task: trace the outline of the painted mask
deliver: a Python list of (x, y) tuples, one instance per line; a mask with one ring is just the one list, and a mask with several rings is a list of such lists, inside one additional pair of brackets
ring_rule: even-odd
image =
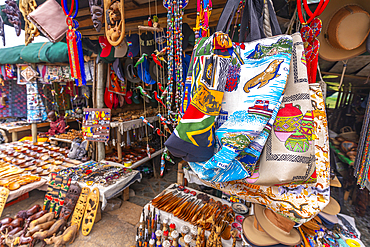
[(103, 1), (101, 0), (89, 0), (90, 12), (91, 14), (94, 27), (98, 33), (100, 31), (102, 27), (103, 16), (104, 12), (103, 7)]

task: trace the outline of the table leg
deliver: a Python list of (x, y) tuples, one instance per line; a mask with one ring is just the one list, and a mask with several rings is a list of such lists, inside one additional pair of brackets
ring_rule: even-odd
[(18, 133), (16, 132), (12, 132), (12, 142), (18, 141)]
[(118, 159), (120, 163), (122, 160), (122, 149), (121, 145), (122, 141), (122, 136), (119, 130), (117, 130), (117, 147)]
[(32, 139), (33, 143), (36, 143), (37, 141), (37, 123), (32, 123), (31, 125), (31, 129)]

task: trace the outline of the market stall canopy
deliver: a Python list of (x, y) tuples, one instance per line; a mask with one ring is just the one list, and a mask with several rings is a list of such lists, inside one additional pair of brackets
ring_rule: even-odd
[(22, 45), (9, 48), (0, 49), (0, 64), (9, 64), (32, 63), (65, 63), (69, 61), (67, 44), (62, 42), (53, 43), (49, 42), (43, 43), (32, 43), (27, 46)]

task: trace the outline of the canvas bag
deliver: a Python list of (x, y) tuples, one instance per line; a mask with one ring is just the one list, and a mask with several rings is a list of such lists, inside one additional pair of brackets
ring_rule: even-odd
[[(314, 150), (315, 156), (315, 163), (317, 175), (317, 180), (315, 183), (295, 185), (290, 184), (278, 186), (267, 186), (251, 184), (244, 180), (232, 181), (221, 183), (211, 182), (204, 180), (201, 181), (209, 186), (248, 201), (264, 205), (275, 212), (287, 217), (299, 224), (307, 222), (319, 213), (329, 203), (330, 197), (330, 172), (329, 142), (325, 104), (323, 98), (321, 89), (319, 83), (309, 84), (310, 90), (310, 96), (314, 107), (313, 111), (315, 126), (314, 124), (313, 133), (315, 140)], [(202, 166), (197, 167), (196, 163), (188, 163), (194, 171)]]
[[(253, 184), (264, 185), (284, 184), (293, 182), (302, 183), (311, 183), (316, 181), (316, 177), (314, 145), (314, 138), (312, 131), (314, 126), (312, 107), (305, 60), (303, 43), (300, 33), (296, 33), (292, 35), (293, 39), (293, 50), (289, 76), (281, 106), (268, 139), (252, 176), (245, 180)], [(226, 92), (224, 99), (230, 96)]]
[[(216, 140), (218, 152), (207, 162), (199, 162), (195, 165), (205, 168), (197, 170), (200, 178), (216, 182), (222, 182), (242, 179), (250, 176), (259, 157), (265, 142), (270, 132), (279, 108), (289, 72), (292, 49), (292, 38), (288, 35), (280, 35), (268, 38), (258, 39), (265, 36), (258, 16), (253, 17), (257, 12), (258, 3), (264, 1), (248, 1), (243, 18), (242, 23), (251, 22), (250, 31), (246, 38), (256, 40), (248, 43), (234, 43), (234, 53), (228, 71), (226, 86), (226, 91), (224, 95), (221, 110), (216, 123)], [(218, 28), (228, 30), (226, 18), (234, 15), (232, 4), (238, 6), (239, 2), (228, 1), (220, 18)], [(271, 12), (270, 17), (275, 17), (275, 21), (271, 21), (272, 27), (278, 27), (275, 14)], [(247, 161), (243, 164), (236, 160), (238, 156), (242, 156)], [(245, 152), (250, 144), (254, 145), (249, 153)], [(239, 38), (244, 35), (242, 29)], [(252, 169), (248, 170), (248, 165), (252, 165)]]
[(67, 16), (64, 13), (62, 8), (57, 1), (53, 0), (48, 0), (36, 8), (36, 10), (30, 13), (27, 17), (50, 41), (54, 43), (61, 40), (64, 36), (68, 29), (66, 21)]

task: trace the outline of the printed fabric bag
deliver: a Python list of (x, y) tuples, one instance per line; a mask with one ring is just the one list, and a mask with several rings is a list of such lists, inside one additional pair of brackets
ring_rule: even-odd
[[(316, 182), (315, 156), (314, 149), (314, 138), (312, 134), (314, 122), (306, 67), (303, 42), (300, 33), (296, 33), (292, 35), (293, 39), (293, 50), (289, 76), (281, 105), (274, 124), (265, 146), (252, 176), (246, 179), (247, 182), (260, 185), (268, 185), (292, 183), (309, 183)], [(226, 92), (223, 100), (227, 101), (229, 96)]]
[(314, 107), (313, 111), (314, 121), (313, 136), (315, 136), (315, 143), (314, 148), (317, 179), (316, 183), (304, 184), (292, 184), (277, 186), (266, 186), (247, 183), (244, 179), (242, 180), (219, 183), (202, 180), (206, 185), (254, 203), (263, 204), (275, 212), (285, 216), (300, 224), (307, 222), (319, 213), (329, 203), (330, 197), (330, 172), (329, 142), (325, 104), (323, 98), (321, 89), (319, 83), (309, 84), (310, 90), (310, 96)]
[[(174, 132), (166, 142), (169, 151), (174, 155), (187, 161), (194, 162), (208, 161), (201, 164), (212, 173), (217, 169), (225, 169), (251, 141), (259, 135), (270, 120), (274, 123), (272, 113), (275, 108), (278, 109), (289, 71), (292, 39), (287, 35), (264, 39), (251, 43), (247, 43), (248, 49), (246, 49), (244, 44), (238, 44), (246, 50), (238, 54), (231, 52), (230, 39), (224, 32), (229, 29), (232, 19), (239, 5), (239, 1), (229, 0), (225, 6), (217, 28), (218, 32), (209, 38), (200, 40), (194, 49), (185, 87), (184, 107), (188, 106), (182, 119)], [(252, 116), (248, 126), (239, 122), (239, 126), (233, 130), (232, 127), (226, 127), (225, 134), (220, 151), (214, 155), (214, 147), (215, 137), (213, 133), (215, 117), (219, 115), (221, 103), (227, 82), (230, 63), (241, 67), (242, 83), (245, 89), (243, 97), (248, 94), (252, 99), (261, 94), (267, 94), (271, 91), (275, 92), (269, 108), (270, 115), (258, 116), (254, 121)], [(257, 2), (263, 5), (263, 1), (255, 1), (249, 0), (247, 4), (250, 8), (246, 7), (242, 23), (251, 23), (249, 35), (242, 31), (240, 37), (246, 36), (245, 40), (255, 40), (266, 37), (261, 28), (263, 18), (255, 16), (257, 12)], [(271, 22), (270, 31), (274, 35), (281, 33), (271, 3), (267, 1), (268, 8), (271, 13), (270, 18)], [(247, 57), (246, 52), (250, 52), (247, 65), (240, 55)], [(230, 55), (226, 57), (224, 53), (220, 55), (220, 51), (224, 52), (227, 48)], [(258, 51), (260, 44), (268, 50)], [(200, 110), (203, 114), (198, 114), (194, 109)], [(240, 118), (236, 113), (235, 118)], [(213, 65), (218, 63), (218, 67)]]
[[(312, 137), (313, 120), (312, 109), (307, 76), (307, 71), (305, 65), (304, 49), (300, 33), (292, 34), (293, 42), (292, 60), (290, 64), (290, 71), (281, 106), (277, 114), (276, 120), (272, 127), (258, 164), (254, 170), (257, 159), (250, 155), (241, 154), (231, 163), (227, 169), (223, 169), (205, 170), (201, 163), (194, 164), (190, 164), (201, 178), (214, 182), (225, 182), (245, 178), (245, 182), (261, 185), (265, 185), (284, 184), (293, 182), (300, 183), (311, 183), (316, 181), (316, 173), (314, 161), (314, 141)], [(216, 135), (219, 131), (218, 127), (222, 126), (228, 118), (230, 108), (234, 107), (242, 96), (239, 95), (237, 89), (239, 84), (229, 83), (229, 77), (224, 95), (221, 110), (216, 122)], [(263, 135), (253, 140), (243, 152), (251, 154), (261, 151), (266, 135)], [(266, 102), (261, 100), (255, 106), (249, 107), (248, 112), (253, 112), (269, 114), (264, 109)], [(235, 73), (234, 65), (230, 65), (229, 73)]]

